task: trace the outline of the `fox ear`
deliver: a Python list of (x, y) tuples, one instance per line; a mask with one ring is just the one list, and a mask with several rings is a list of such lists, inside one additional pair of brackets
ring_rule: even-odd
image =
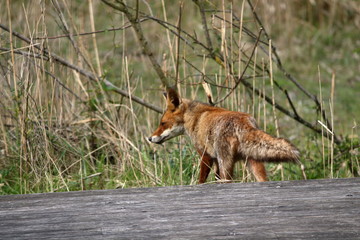
[(173, 111), (181, 104), (181, 100), (177, 92), (173, 88), (169, 88), (166, 93), (167, 94), (164, 94), (166, 98), (167, 102), (167, 108), (172, 111)]

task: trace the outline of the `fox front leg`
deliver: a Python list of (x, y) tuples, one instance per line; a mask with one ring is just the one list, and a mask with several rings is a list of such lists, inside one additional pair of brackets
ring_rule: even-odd
[(209, 154), (203, 151), (197, 150), (199, 154), (201, 157), (200, 168), (199, 179), (198, 183), (200, 184), (205, 183), (208, 176), (214, 163), (214, 161), (217, 167), (216, 171), (217, 176), (219, 176), (219, 169), (218, 165), (217, 160), (216, 158), (212, 158)]

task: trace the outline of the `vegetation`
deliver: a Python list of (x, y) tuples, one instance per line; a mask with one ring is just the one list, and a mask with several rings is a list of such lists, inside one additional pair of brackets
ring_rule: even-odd
[[(0, 194), (11, 194), (98, 189), (197, 184), (199, 157), (186, 136), (177, 138), (159, 146), (147, 143), (146, 138), (156, 129), (164, 104), (162, 93), (166, 87), (176, 86), (183, 97), (195, 99), (238, 111), (249, 112), (255, 116), (261, 128), (272, 134), (290, 139), (301, 151), (305, 172), (296, 164), (268, 164), (267, 169), (271, 180), (283, 180), (358, 177), (360, 173), (359, 150), (359, 104), (360, 80), (359, 76), (360, 46), (358, 31), (360, 27), (360, 10), (356, 0), (258, 1), (252, 0), (236, 1), (110, 1), (74, 1), (64, 0), (41, 1), (40, 3), (3, 0), (3, 13), (0, 19)], [(242, 163), (236, 167), (235, 181), (254, 181)]]

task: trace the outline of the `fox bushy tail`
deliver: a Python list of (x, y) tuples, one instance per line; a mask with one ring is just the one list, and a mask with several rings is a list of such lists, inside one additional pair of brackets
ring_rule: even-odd
[(298, 149), (288, 141), (286, 139), (273, 137), (266, 133), (260, 130), (256, 129), (247, 133), (243, 136), (245, 141), (242, 142), (240, 149), (244, 156), (247, 156), (257, 161), (270, 162), (294, 162), (298, 160), (300, 154)]

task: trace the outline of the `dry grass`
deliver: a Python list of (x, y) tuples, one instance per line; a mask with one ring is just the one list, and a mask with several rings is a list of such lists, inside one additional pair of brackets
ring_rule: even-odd
[[(9, 9), (0, 16), (1, 23), (31, 40), (30, 44), (4, 30), (0, 30), (0, 189), (3, 194), (114, 188), (193, 184), (197, 181), (198, 157), (185, 136), (161, 146), (150, 145), (145, 139), (158, 125), (159, 113), (132, 101), (136, 96), (157, 107), (163, 107), (161, 82), (146, 54), (142, 54), (141, 47), (125, 16), (98, 1), (54, 1), (36, 2), (5, 2)], [(141, 21), (142, 29), (155, 58), (170, 83), (177, 83), (182, 96), (207, 101), (204, 87), (219, 105), (233, 110), (251, 112), (266, 131), (291, 139), (301, 150), (309, 178), (358, 176), (360, 171), (358, 151), (358, 126), (359, 106), (348, 91), (354, 94), (359, 90), (358, 67), (360, 43), (353, 32), (360, 27), (360, 10), (356, 1), (295, 1), (251, 1), (272, 41), (285, 69), (300, 80), (301, 85), (320, 98), (321, 109), (314, 109), (315, 104), (288, 80), (268, 55), (269, 49), (264, 48), (268, 42), (263, 32), (257, 40), (259, 25), (246, 2), (236, 5), (223, 1), (215, 3), (205, 2), (204, 11), (209, 31), (209, 38), (205, 35), (200, 11), (193, 2), (184, 2), (181, 25), (183, 42), (177, 35), (176, 29), (159, 21), (160, 19), (180, 27), (178, 2), (159, 1), (153, 2), (139, 1), (139, 11), (159, 20), (146, 19)], [(265, 96), (291, 110), (292, 106), (281, 90), (273, 85), (272, 79), (288, 92), (298, 114), (322, 132), (318, 134), (293, 120), (266, 102)], [(287, 164), (280, 168), (276, 164), (268, 167), (272, 180), (302, 178), (300, 167)], [(52, 53), (92, 75), (104, 77), (125, 93), (119, 95), (115, 89), (95, 77), (91, 78), (61, 63), (54, 58), (48, 58)], [(252, 181), (242, 164), (236, 169), (243, 181)], [(79, 34), (114, 28), (125, 27), (121, 30), (77, 36)], [(238, 26), (245, 27), (256, 36), (251, 38)], [(251, 87), (236, 82), (240, 75)], [(199, 43), (212, 47), (213, 52), (208, 52)], [(341, 144), (335, 144), (336, 139), (332, 132), (341, 138)], [(328, 129), (315, 124), (319, 119)], [(37, 48), (45, 49), (49, 52), (43, 55)], [(134, 96), (128, 100), (123, 94)], [(191, 40), (186, 33), (196, 37)], [(266, 74), (269, 68), (272, 77)]]

